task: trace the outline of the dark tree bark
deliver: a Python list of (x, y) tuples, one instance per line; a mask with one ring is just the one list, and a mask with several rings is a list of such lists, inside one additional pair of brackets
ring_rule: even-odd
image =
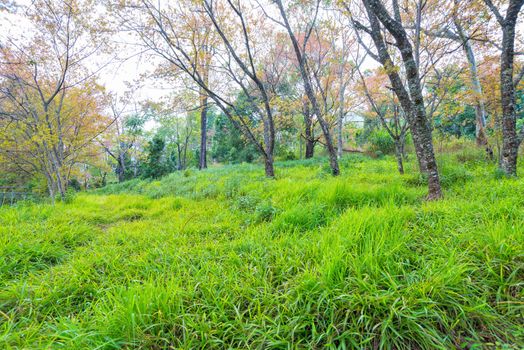
[(121, 153), (117, 162), (117, 166), (116, 171), (118, 179), (119, 184), (120, 183), (125, 181), (125, 162), (123, 158), (123, 156)]
[(275, 176), (274, 169), (274, 162), (273, 157), (272, 155), (270, 155), (264, 159), (265, 171), (266, 176), (270, 177), (274, 177)]
[(403, 163), (404, 159), (404, 155), (405, 151), (404, 152), (405, 144), (405, 138), (406, 137), (402, 136), (394, 139), (395, 145), (395, 154), (397, 162), (397, 166), (399, 173), (399, 174), (403, 175), (404, 173), (404, 167)]
[(312, 137), (313, 137), (311, 134), (311, 128), (307, 126), (305, 131), (306, 133), (305, 141), (306, 139), (305, 156), (306, 159), (313, 158), (314, 154), (315, 142)]
[(500, 164), (501, 170), (508, 176), (517, 176), (517, 162), (518, 150), (521, 140), (517, 132), (516, 125), (516, 110), (514, 73), (515, 39), (516, 24), (520, 10), (524, 4), (524, 0), (510, 0), (507, 9), (505, 18), (503, 17), (498, 8), (493, 4), (491, 0), (483, 0), (496, 18), (502, 30), (501, 68), (500, 79), (502, 114), (502, 128), (503, 140)]
[(201, 170), (207, 168), (207, 110), (208, 112), (207, 99), (208, 99), (206, 95), (203, 95), (201, 104), (200, 119), (200, 132), (201, 136), (200, 143), (200, 148), (199, 169)]
[[(419, 71), (411, 43), (401, 22), (391, 17), (380, 0), (363, 0), (367, 11), (371, 27), (370, 34), (377, 49), (379, 60), (386, 70), (394, 91), (400, 102), (409, 123), (420, 168), (428, 176), (428, 200), (441, 198), (442, 194), (437, 164), (433, 148), (431, 127), (426, 115), (426, 110), (420, 80)], [(401, 56), (407, 80), (407, 91), (394, 65), (381, 32), (380, 22), (395, 39), (395, 46), (399, 49)]]
[(309, 102), (305, 102), (303, 107), (304, 125), (305, 152), (305, 158), (308, 159), (314, 157), (314, 150), (316, 142), (314, 136), (314, 129), (312, 117), (309, 106)]

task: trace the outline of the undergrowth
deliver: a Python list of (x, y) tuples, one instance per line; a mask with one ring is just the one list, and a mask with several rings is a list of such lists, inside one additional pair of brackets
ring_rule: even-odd
[(473, 154), (452, 154), (439, 157), (446, 199), (436, 202), (425, 202), (425, 179), (419, 176), (412, 161), (407, 163), (407, 175), (398, 175), (393, 157), (373, 160), (357, 155), (341, 160), (343, 176), (332, 178), (323, 159), (277, 163), (277, 179), (266, 179), (260, 166), (240, 165), (172, 174), (157, 181), (134, 180), (75, 197), (68, 203), (55, 205), (22, 203), (0, 209), (0, 348), (126, 349), (213, 348), (244, 348), (463, 349), (499, 348), (517, 349), (524, 348), (524, 180), (499, 178), (492, 164)]

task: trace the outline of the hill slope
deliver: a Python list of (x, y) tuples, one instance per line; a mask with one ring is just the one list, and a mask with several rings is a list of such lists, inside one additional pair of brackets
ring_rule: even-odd
[(243, 165), (173, 174), (159, 181), (132, 181), (75, 197), (69, 204), (29, 204), (0, 209), (0, 348), (110, 348), (322, 348), (327, 347), (416, 349), (488, 347), (522, 348), (524, 336), (524, 204), (524, 180), (497, 179), (491, 166), (479, 160), (448, 156), (441, 164), (446, 199), (433, 203), (424, 202), (424, 181), (416, 175), (397, 176), (394, 161), (351, 157), (343, 160), (343, 176), (331, 178), (322, 161), (279, 163), (276, 181), (264, 178), (260, 167)]

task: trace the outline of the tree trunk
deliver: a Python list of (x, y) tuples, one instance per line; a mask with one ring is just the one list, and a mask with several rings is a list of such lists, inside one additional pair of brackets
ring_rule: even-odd
[(177, 170), (183, 170), (183, 155), (181, 147), (179, 143), (177, 143), (177, 153), (178, 157), (177, 166)]
[(462, 41), (463, 47), (468, 61), (469, 67), (470, 78), (475, 100), (476, 130), (476, 145), (482, 147), (487, 145), (488, 143), (487, 137), (485, 132), (486, 120), (486, 113), (484, 104), (482, 87), (478, 75), (476, 60), (469, 38), (467, 38), (460, 24), (455, 19), (455, 25)]
[[(416, 146), (419, 163), (422, 172), (426, 174), (428, 178), (428, 199), (431, 200), (442, 198), (442, 194), (437, 164), (433, 147), (432, 132), (425, 115), (425, 109), (421, 93), (418, 97), (413, 93), (411, 94), (416, 96), (413, 101), (416, 109), (416, 114), (414, 118), (411, 118), (410, 126), (412, 131), (413, 141)], [(408, 81), (412, 78), (408, 77)]]
[(183, 149), (183, 158), (182, 169), (186, 169), (187, 165), (187, 144), (186, 144)]
[(200, 148), (199, 169), (201, 170), (207, 168), (207, 109), (208, 111), (207, 102), (207, 95), (203, 95), (201, 98), (201, 105), (202, 103), (200, 117), (201, 117), (200, 124), (201, 139), (200, 140)]
[(501, 60), (501, 89), (502, 119), (502, 129), (503, 139), (501, 159), (501, 168), (507, 176), (517, 176), (517, 159), (519, 144), (518, 136), (516, 130), (516, 121), (515, 94), (513, 82), (514, 41), (515, 37), (515, 32), (516, 14), (515, 21), (511, 22), (506, 20), (506, 24), (503, 28), (503, 34)]
[(125, 174), (126, 170), (125, 165), (125, 157), (123, 153), (121, 151), (118, 156), (117, 163), (117, 172), (118, 180), (120, 183), (125, 181)]
[(64, 201), (66, 197), (66, 191), (65, 182), (63, 178), (62, 177), (60, 166), (54, 155), (51, 155), (51, 158), (53, 166), (56, 179), (56, 185), (57, 189), (62, 201)]
[[(329, 159), (332, 175), (337, 176), (340, 174), (337, 155), (335, 147), (333, 146), (333, 142), (331, 132), (328, 123), (324, 119), (321, 114), (321, 110), (319, 106), (317, 100), (306, 72), (304, 65), (302, 63), (301, 68), (302, 76), (304, 81), (304, 85), (308, 98), (310, 101), (314, 112), (320, 124), (325, 140), (325, 144), (328, 151)], [(298, 43), (297, 48), (298, 50)]]
[(502, 134), (503, 138), (500, 162), (500, 169), (508, 176), (517, 176), (517, 158), (520, 141), (516, 131), (515, 84), (513, 80), (513, 72), (515, 36), (515, 28), (519, 13), (524, 4), (524, 0), (510, 0), (506, 10), (506, 15), (504, 18), (498, 9), (491, 0), (484, 0), (484, 2), (493, 14), (501, 27), (503, 36), (502, 37), (500, 84), (501, 94), (502, 116)]
[(310, 139), (306, 139), (306, 144), (305, 157), (306, 159), (313, 158), (314, 154), (315, 141), (314, 143), (314, 141)]
[(124, 177), (124, 171), (121, 166), (119, 161), (116, 169), (118, 181), (120, 183), (124, 182), (125, 178)]
[(339, 159), (343, 156), (343, 128), (344, 116), (345, 92), (346, 84), (344, 84), (344, 70), (340, 67), (339, 76), (340, 81), (339, 102), (339, 108), (338, 112), (339, 112), (337, 124), (337, 154)]
[(340, 95), (340, 100), (341, 106), (339, 110), (339, 113), (337, 125), (337, 154), (339, 159), (342, 157), (343, 153), (343, 132), (344, 110), (343, 105), (344, 101), (344, 97), (342, 92)]
[(302, 159), (303, 150), (303, 146), (302, 137), (300, 134), (298, 138), (299, 154), (299, 159)]
[(486, 112), (484, 103), (482, 95), (483, 94), (477, 72), (475, 61), (470, 62), (470, 71), (473, 88), (475, 95), (475, 111), (476, 119), (475, 128), (476, 142), (477, 146), (482, 147), (488, 145), (488, 142), (485, 130), (486, 124)]
[(485, 131), (485, 108), (483, 102), (479, 101), (475, 105), (476, 125), (475, 129), (476, 141), (477, 146), (483, 147), (488, 145), (488, 140)]
[[(419, 171), (424, 174), (427, 174), (428, 172), (427, 168), (427, 164), (425, 160), (424, 153), (419, 140), (418, 138), (418, 134), (412, 130), (411, 133), (416, 156), (419, 168)], [(411, 129), (412, 125), (410, 122), (410, 127)]]
[(305, 107), (304, 115), (305, 127), (304, 131), (305, 133), (305, 145), (306, 143), (305, 150), (305, 158), (308, 159), (313, 157), (314, 155), (314, 150), (315, 144), (314, 137), (314, 133), (311, 116), (309, 112), (309, 107)]
[(401, 139), (397, 139), (396, 141), (395, 139), (395, 154), (397, 162), (397, 166), (399, 173), (399, 174), (403, 175), (404, 174), (403, 157), (404, 150), (403, 149), (404, 147)]
[(55, 185), (51, 174), (49, 174), (46, 172), (45, 174), (47, 182), (48, 189), (50, 197), (52, 199), (53, 205), (55, 202)]
[(273, 178), (275, 176), (274, 173), (273, 157), (272, 154), (268, 154), (270, 155), (264, 157), (265, 173), (266, 176), (269, 177)]
[[(326, 148), (327, 148), (332, 175), (337, 177), (340, 173), (337, 155), (335, 147), (333, 146), (333, 142), (331, 132), (327, 123), (321, 115), (321, 111), (318, 105), (316, 98), (309, 81), (304, 82), (306, 92), (311, 103), (315, 114), (317, 117), (324, 135)], [(307, 76), (303, 78), (307, 80)]]

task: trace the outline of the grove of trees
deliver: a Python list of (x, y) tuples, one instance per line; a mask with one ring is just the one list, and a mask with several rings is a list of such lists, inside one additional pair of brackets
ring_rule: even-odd
[[(325, 156), (333, 177), (341, 173), (339, 161), (346, 152), (372, 152), (379, 156), (389, 152), (396, 158), (400, 175), (406, 171), (404, 163), (411, 150), (428, 185), (428, 200), (443, 197), (434, 139), (467, 138), (496, 162), (505, 176), (517, 176), (518, 151), (524, 137), (524, 31), (521, 12), (524, 0), (302, 0), (181, 0), (165, 1), (135, 0), (109, 1), (77, 0), (37, 0), (25, 5), (6, 3), (0, 11), (14, 29), (0, 36), (0, 186), (15, 186), (65, 199), (68, 189), (102, 187), (107, 181), (123, 181), (139, 177), (155, 178), (191, 167), (203, 169), (215, 163), (262, 162), (266, 176), (275, 177), (275, 161)], [(136, 76), (126, 77), (127, 91), (115, 91), (101, 81), (108, 72), (136, 60)], [(145, 97), (136, 92), (149, 83), (162, 85), (164, 93)]]

